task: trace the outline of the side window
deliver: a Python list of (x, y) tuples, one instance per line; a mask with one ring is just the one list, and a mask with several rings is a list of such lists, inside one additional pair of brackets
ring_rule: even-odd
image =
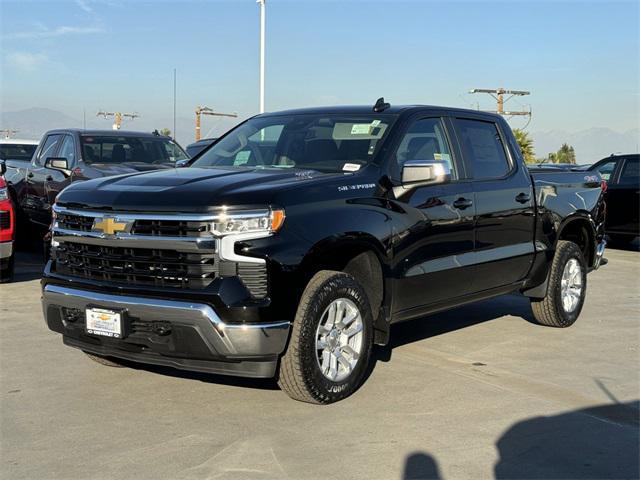
[(465, 119), (456, 119), (455, 123), (460, 137), (465, 158), (472, 171), (473, 178), (477, 180), (499, 178), (507, 175), (511, 168), (497, 127), (493, 122)]
[(46, 140), (43, 146), (36, 159), (36, 164), (42, 166), (43, 166), (47, 158), (51, 157), (55, 154), (58, 144), (62, 137), (62, 135), (57, 134), (53, 135), (49, 135)]
[(609, 182), (615, 170), (617, 162), (616, 160), (612, 160), (603, 164), (597, 168), (597, 170), (605, 181)]
[(452, 178), (457, 178), (457, 173), (451, 157), (449, 146), (448, 146), (441, 119), (437, 118), (429, 118), (415, 121), (404, 135), (396, 152), (396, 163), (399, 167), (409, 160), (415, 160), (442, 161), (448, 163), (451, 170)]
[(62, 144), (58, 156), (62, 158), (66, 158), (69, 166), (75, 165), (75, 143), (73, 137), (67, 134), (62, 142)]
[(636, 157), (635, 159), (627, 159), (623, 167), (620, 177), (619, 184), (632, 185), (638, 185), (640, 182), (640, 173), (639, 169), (640, 163)]

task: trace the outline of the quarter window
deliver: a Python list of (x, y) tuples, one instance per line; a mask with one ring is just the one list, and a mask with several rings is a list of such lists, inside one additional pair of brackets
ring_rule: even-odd
[(464, 155), (472, 171), (473, 178), (478, 180), (498, 178), (507, 175), (511, 168), (496, 124), (484, 121), (465, 119), (456, 119), (455, 121), (461, 140)]
[(410, 160), (416, 160), (439, 161), (446, 162), (450, 167), (452, 178), (457, 178), (454, 165), (452, 161), (450, 151), (446, 139), (442, 122), (440, 118), (429, 118), (419, 120), (413, 123), (405, 134), (400, 144), (396, 153), (396, 163), (399, 166)]
[(616, 167), (617, 161), (613, 160), (605, 163), (598, 167), (597, 170), (605, 181), (610, 181), (611, 178)]

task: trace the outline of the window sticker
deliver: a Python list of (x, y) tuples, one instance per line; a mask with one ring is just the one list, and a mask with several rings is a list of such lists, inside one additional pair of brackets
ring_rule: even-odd
[(371, 124), (353, 124), (353, 125), (351, 129), (351, 134), (354, 135), (369, 135), (371, 128)]
[(442, 160), (442, 154), (440, 153), (435, 153), (433, 154), (434, 160)]
[(354, 172), (359, 170), (361, 167), (361, 165), (352, 163), (345, 163), (342, 169), (344, 171)]
[(372, 120), (371, 126), (374, 127), (374, 128), (378, 126), (381, 122), (380, 120), (374, 120), (373, 122)]

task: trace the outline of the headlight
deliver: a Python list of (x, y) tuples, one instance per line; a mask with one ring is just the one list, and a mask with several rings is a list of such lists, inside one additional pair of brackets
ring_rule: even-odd
[(222, 214), (211, 226), (213, 233), (217, 235), (225, 235), (247, 233), (275, 233), (281, 228), (284, 222), (285, 216), (284, 210), (280, 209), (271, 209), (269, 210), (251, 210), (232, 212)]

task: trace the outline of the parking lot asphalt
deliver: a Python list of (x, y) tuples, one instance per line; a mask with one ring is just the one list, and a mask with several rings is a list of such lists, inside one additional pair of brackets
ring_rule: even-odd
[(60, 337), (46, 329), (40, 308), (39, 273), (42, 267), (34, 255), (21, 254), (15, 283), (0, 286), (0, 477), (8, 479), (322, 479), (639, 478), (640, 252), (608, 249), (609, 264), (589, 275), (587, 300), (579, 321), (570, 329), (555, 329), (534, 325), (528, 300), (514, 294), (394, 326), (391, 347), (376, 349), (376, 365), (364, 386), (349, 399), (326, 407), (295, 402), (278, 390), (274, 381), (236, 379), (153, 367), (109, 368), (93, 362), (81, 352), (63, 345)]

